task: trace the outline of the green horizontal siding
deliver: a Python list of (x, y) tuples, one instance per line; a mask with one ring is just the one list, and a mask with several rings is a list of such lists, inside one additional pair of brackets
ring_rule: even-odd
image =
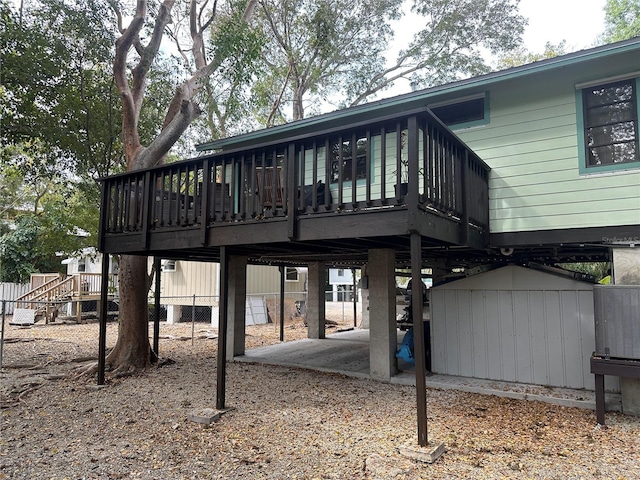
[(490, 92), (491, 122), (485, 126), (455, 131), (492, 169), (489, 176), (490, 224), (492, 233), (640, 224), (640, 170), (589, 176), (581, 175), (576, 115), (575, 84), (599, 80), (628, 71), (640, 71), (640, 59), (631, 56), (625, 65), (619, 64), (612, 66), (605, 61), (600, 61), (588, 66), (530, 77), (521, 81), (506, 82)]

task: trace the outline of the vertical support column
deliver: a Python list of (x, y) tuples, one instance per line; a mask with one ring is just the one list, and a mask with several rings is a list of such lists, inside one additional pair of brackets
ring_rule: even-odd
[(325, 279), (325, 265), (321, 262), (313, 262), (308, 265), (308, 295), (306, 309), (306, 317), (308, 328), (308, 338), (315, 339), (325, 339), (325, 320), (326, 316), (325, 307), (325, 295), (324, 291)]
[(422, 285), (421, 270), (422, 264), (421, 235), (416, 232), (411, 232), (410, 237), (411, 271), (412, 277), (412, 308), (414, 335), (414, 352), (416, 376), (417, 425), (418, 427), (418, 445), (422, 447), (426, 446), (428, 442), (427, 433), (426, 371), (424, 331), (423, 312)]
[(232, 361), (234, 356), (243, 355), (245, 351), (246, 313), (246, 283), (247, 257), (241, 256), (230, 256), (228, 270), (228, 296), (230, 300), (229, 317), (227, 332), (228, 337), (227, 346), (227, 360)]
[(285, 283), (285, 276), (286, 266), (279, 266), (280, 278), (280, 326), (279, 335), (280, 333), (279, 339), (281, 342), (284, 341), (284, 305)]
[(220, 247), (220, 255), (219, 286), (220, 290), (218, 340), (217, 371), (217, 392), (216, 407), (219, 411), (225, 409), (226, 371), (227, 324), (228, 306), (228, 275), (229, 259), (227, 247)]
[(367, 269), (369, 288), (369, 319), (370, 341), (370, 374), (372, 379), (387, 381), (397, 372), (397, 360), (395, 356), (397, 345), (397, 338), (395, 296), (396, 289), (395, 280), (395, 251), (391, 249), (371, 249), (368, 253), (368, 262)]
[(356, 273), (356, 269), (352, 267), (351, 271), (353, 284), (352, 298), (353, 302), (353, 326), (357, 328), (357, 290)]
[(362, 308), (361, 316), (362, 314), (360, 328), (365, 329), (369, 329), (370, 325), (369, 290), (368, 265), (363, 265), (361, 269), (361, 310)]
[(105, 380), (106, 350), (106, 336), (108, 299), (107, 301), (108, 287), (109, 261), (109, 255), (103, 252), (102, 257), (101, 295), (100, 300), (99, 325), (99, 343), (97, 385), (103, 385)]
[(154, 295), (154, 323), (153, 346), (153, 350), (158, 357), (159, 355), (159, 327), (160, 307), (161, 285), (161, 259), (158, 257), (154, 257), (155, 284)]

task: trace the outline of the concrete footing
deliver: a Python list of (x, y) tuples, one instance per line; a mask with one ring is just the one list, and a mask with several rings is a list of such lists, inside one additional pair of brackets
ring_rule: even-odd
[(444, 443), (440, 442), (430, 442), (424, 447), (412, 444), (398, 447), (399, 453), (404, 456), (411, 459), (425, 463), (434, 463), (445, 451)]

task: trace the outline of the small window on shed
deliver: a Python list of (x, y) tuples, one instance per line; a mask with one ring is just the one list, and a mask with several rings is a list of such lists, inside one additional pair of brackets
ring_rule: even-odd
[(294, 267), (286, 267), (285, 270), (285, 280), (289, 282), (297, 282), (299, 278), (298, 277), (298, 270)]

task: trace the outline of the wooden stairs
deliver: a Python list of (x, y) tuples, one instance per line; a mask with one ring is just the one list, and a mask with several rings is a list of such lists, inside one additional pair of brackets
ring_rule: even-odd
[[(71, 302), (80, 302), (88, 300), (96, 300), (100, 297), (101, 281), (101, 275), (90, 273), (77, 273), (68, 276), (60, 274), (46, 274), (42, 283), (17, 299), (12, 323), (22, 325), (32, 324), (42, 319), (47, 323), (55, 321), (61, 308)], [(115, 276), (110, 276), (109, 285), (115, 285)], [(79, 307), (79, 316), (82, 311)]]

